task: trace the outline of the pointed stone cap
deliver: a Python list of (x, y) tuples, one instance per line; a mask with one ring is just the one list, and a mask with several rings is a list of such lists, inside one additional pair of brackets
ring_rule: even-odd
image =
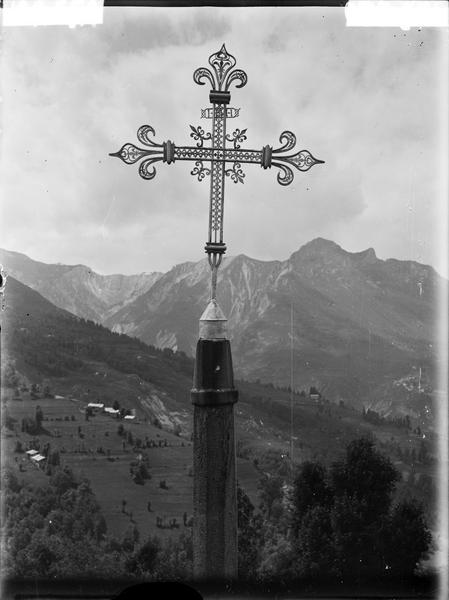
[(224, 315), (216, 300), (212, 299), (208, 305), (200, 318), (199, 333), (200, 339), (226, 339), (226, 326), (227, 320)]

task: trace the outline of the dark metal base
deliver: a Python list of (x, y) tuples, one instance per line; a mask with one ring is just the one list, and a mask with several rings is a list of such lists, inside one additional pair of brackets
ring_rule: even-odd
[(191, 392), (191, 398), (193, 405), (212, 406), (230, 404), (234, 404), (238, 399), (238, 392), (234, 387), (231, 349), (229, 340), (223, 339), (210, 340), (200, 339), (197, 344), (194, 378), (194, 386)]

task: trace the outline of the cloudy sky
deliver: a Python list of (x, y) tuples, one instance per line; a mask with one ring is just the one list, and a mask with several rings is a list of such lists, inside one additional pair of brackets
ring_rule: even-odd
[(190, 173), (193, 163), (156, 164), (157, 178), (148, 182), (139, 177), (136, 167), (107, 156), (129, 141), (137, 143), (136, 132), (142, 123), (154, 126), (157, 141), (172, 140), (179, 145), (191, 144), (189, 124), (210, 127), (210, 121), (200, 119), (200, 109), (208, 106), (208, 87), (194, 84), (191, 73), (224, 43), (248, 75), (248, 84), (242, 89), (231, 88), (231, 106), (241, 108), (240, 117), (229, 122), (228, 128), (247, 128), (247, 147), (277, 146), (280, 133), (287, 129), (296, 133), (298, 144), (326, 162), (305, 173), (295, 172), (294, 182), (286, 188), (276, 182), (277, 169), (263, 170), (256, 165), (245, 165), (245, 185), (226, 180), (225, 235), (229, 255), (243, 253), (262, 260), (283, 259), (318, 235), (333, 240), (351, 252), (373, 247), (380, 258), (412, 259), (432, 265), (443, 274), (446, 255), (442, 245), (447, 165), (444, 146), (447, 33), (444, 29), (346, 28), (343, 8), (195, 8), (105, 8), (103, 26), (4, 28), (3, 89), (2, 246), (45, 262), (84, 263), (101, 273), (167, 270), (177, 263), (202, 258), (207, 234), (209, 192), (208, 181), (198, 182)]

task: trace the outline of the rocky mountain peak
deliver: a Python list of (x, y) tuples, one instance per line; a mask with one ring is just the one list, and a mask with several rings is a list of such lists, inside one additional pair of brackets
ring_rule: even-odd
[(366, 263), (373, 263), (379, 260), (376, 254), (374, 249), (370, 247), (370, 248), (360, 252), (351, 254), (353, 257), (361, 262)]
[(318, 263), (324, 266), (325, 265), (337, 267), (348, 267), (360, 264), (369, 264), (379, 261), (373, 248), (369, 248), (362, 251), (353, 253), (345, 250), (335, 242), (319, 237), (298, 248), (300, 249), (293, 253), (288, 261), (295, 265), (304, 265), (310, 263)]

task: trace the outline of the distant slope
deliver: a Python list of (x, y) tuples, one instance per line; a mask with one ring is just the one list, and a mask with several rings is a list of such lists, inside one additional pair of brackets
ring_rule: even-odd
[[(242, 255), (225, 260), (219, 273), (218, 288), (219, 301), (228, 318), (236, 371), (239, 376), (284, 385), (290, 382), (291, 316), (293, 321), (294, 386), (300, 389), (314, 385), (326, 388), (331, 396), (356, 402), (383, 403), (395, 381), (416, 374), (420, 368), (426, 383), (432, 383), (435, 359), (437, 288), (443, 281), (431, 267), (408, 261), (379, 260), (372, 249), (357, 253), (347, 252), (333, 242), (318, 238), (301, 248), (285, 261), (262, 262)], [(157, 346), (167, 346), (193, 355), (197, 333), (197, 323), (209, 295), (209, 267), (205, 261), (178, 265), (159, 279), (150, 290), (108, 318), (104, 323), (115, 330), (125, 332)]]
[(160, 277), (162, 273), (144, 273), (133, 275), (100, 275), (83, 265), (73, 265), (47, 264), (33, 260), (24, 254), (0, 249), (0, 261), (7, 273), (40, 293), (54, 304), (71, 312), (76, 315), (99, 322), (103, 321), (109, 314), (118, 310), (150, 289), (154, 282)]
[[(179, 478), (183, 490), (189, 490), (188, 469), (191, 462), (190, 437), (192, 429), (192, 407), (188, 393), (192, 384), (193, 360), (182, 353), (158, 349), (75, 316), (53, 305), (33, 290), (9, 276), (6, 295), (6, 309), (2, 314), (3, 385), (2, 394), (9, 415), (18, 424), (23, 416), (33, 416), (37, 402), (29, 397), (30, 384), (48, 385), (54, 394), (64, 396), (64, 400), (38, 397), (45, 414), (57, 422), (45, 424), (49, 429), (60, 428), (63, 437), (51, 436), (52, 446), (65, 446), (63, 462), (74, 466), (96, 481), (97, 491), (112, 520), (117, 519), (123, 492), (129, 479), (128, 462), (118, 468), (106, 458), (79, 451), (78, 425), (89, 435), (83, 440), (94, 449), (101, 444), (128, 461), (132, 459), (129, 449), (123, 455), (122, 442), (116, 432), (117, 424), (105, 417), (84, 422), (84, 408), (89, 401), (102, 401), (111, 406), (116, 399), (123, 408), (135, 408), (141, 422), (136, 430), (141, 437), (169, 436), (173, 450), (153, 460), (156, 478), (150, 486), (160, 511), (164, 501), (157, 482), (165, 477), (174, 488)], [(388, 420), (366, 420), (360, 410), (338, 403), (315, 404), (309, 398), (267, 385), (237, 381), (240, 397), (235, 409), (237, 452), (240, 459), (238, 476), (255, 499), (257, 472), (289, 472), (290, 430), (293, 434), (295, 462), (314, 458), (333, 462), (349, 441), (363, 435), (375, 435), (382, 450), (390, 455), (406, 478), (413, 471), (415, 480), (419, 482), (418, 474), (432, 473), (434, 463), (416, 463), (411, 456), (412, 448), (418, 457), (424, 438), (432, 456), (434, 445), (432, 403), (426, 394), (421, 394), (421, 408), (411, 419), (411, 430)], [(141, 496), (133, 486), (132, 496), (138, 510), (139, 523), (145, 524), (147, 496)], [(185, 500), (176, 499), (168, 512), (180, 516), (190, 506), (190, 496)], [(9, 433), (7, 455), (13, 463), (15, 436)], [(422, 429), (419, 435), (411, 431), (418, 426)], [(68, 420), (71, 414), (77, 414), (75, 422)], [(430, 496), (423, 487), (421, 496)]]
[(75, 316), (64, 310), (56, 307), (38, 293), (11, 277), (7, 277), (6, 308), (3, 315), (2, 339), (4, 352), (8, 360), (13, 362), (19, 372), (24, 374), (30, 380), (41, 381), (47, 378), (82, 380), (92, 379), (92, 393), (97, 388), (107, 391), (108, 381), (95, 383), (98, 373), (106, 368), (114, 372), (134, 377), (139, 385), (139, 378), (143, 379), (154, 388), (173, 398), (189, 389), (192, 381), (193, 360), (182, 354), (175, 354), (171, 351), (153, 348), (136, 339), (114, 333), (102, 326)]
[[(447, 284), (431, 267), (410, 261), (379, 260), (372, 249), (357, 253), (349, 253), (333, 242), (319, 238), (303, 246), (286, 261), (260, 261), (241, 255), (225, 259), (219, 272), (218, 299), (228, 318), (236, 375), (243, 378), (289, 386), (293, 370), (293, 388), (306, 390), (312, 385), (325, 390), (329, 397), (376, 408), (387, 414), (393, 412), (405, 413), (423, 399), (415, 396), (423, 389), (429, 391), (435, 388), (437, 304), (438, 286)], [(16, 253), (0, 256), (12, 276), (17, 270), (26, 282), (56, 304), (79, 315), (101, 322), (114, 331), (136, 337), (157, 347), (183, 351), (193, 357), (198, 333), (198, 320), (208, 301), (210, 270), (206, 260), (177, 265), (167, 273), (136, 276), (97, 276), (84, 266), (71, 267), (38, 263)], [(291, 362), (291, 342), (293, 338), (293, 366)]]

